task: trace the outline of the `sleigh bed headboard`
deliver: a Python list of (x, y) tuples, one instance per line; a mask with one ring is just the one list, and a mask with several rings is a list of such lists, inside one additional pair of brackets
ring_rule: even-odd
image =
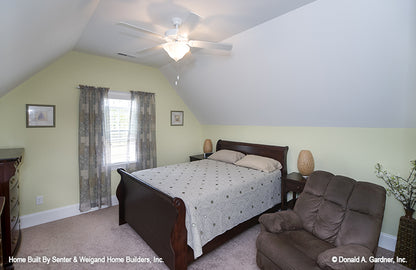
[(283, 167), (281, 171), (283, 175), (287, 174), (287, 158), (288, 146), (278, 146), (258, 144), (247, 143), (222, 140), (217, 140), (216, 151), (223, 149), (232, 150), (241, 152), (245, 154), (250, 154), (262, 156), (272, 158), (279, 161)]

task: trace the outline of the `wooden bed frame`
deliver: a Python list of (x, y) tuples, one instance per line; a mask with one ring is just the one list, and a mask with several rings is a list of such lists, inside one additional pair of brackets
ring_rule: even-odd
[[(119, 225), (127, 223), (138, 233), (170, 269), (183, 270), (187, 268), (187, 265), (194, 261), (193, 251), (187, 244), (187, 231), (185, 225), (185, 214), (186, 208), (182, 199), (177, 197), (173, 198), (159, 190), (149, 185), (122, 169), (117, 170), (121, 176), (121, 180), (117, 188), (117, 197), (119, 201)], [(278, 160), (282, 165), (282, 176), (287, 174), (287, 155), (288, 147), (265, 145), (219, 140), (216, 146), (216, 150), (226, 149), (238, 151), (247, 154), (254, 154), (272, 158)], [(240, 224), (223, 234), (218, 236), (203, 246), (203, 254), (205, 254), (257, 223), (261, 214)], [(279, 204), (265, 212), (276, 211), (280, 208)]]

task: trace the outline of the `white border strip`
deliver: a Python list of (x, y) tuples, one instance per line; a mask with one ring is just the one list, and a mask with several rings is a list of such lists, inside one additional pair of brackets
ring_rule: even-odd
[(396, 236), (391, 235), (381, 232), (379, 240), (378, 245), (379, 246), (383, 248), (394, 252), (395, 250), (395, 249), (397, 238)]
[[(85, 212), (79, 212), (79, 204), (75, 204), (64, 207), (48, 210), (27, 215), (20, 217), (21, 225), (22, 229), (61, 219), (70, 217), (94, 211), (99, 209), (95, 208)], [(378, 245), (383, 248), (394, 252), (397, 239), (396, 236), (391, 235), (381, 232)], [(118, 205), (118, 201), (115, 195), (112, 198), (112, 205)]]
[[(22, 229), (42, 224), (70, 217), (75, 216), (93, 211), (100, 209), (98, 207), (94, 208), (88, 211), (82, 212), (79, 209), (79, 204), (74, 204), (67, 206), (53, 209), (26, 215), (20, 217), (21, 227)], [(114, 194), (111, 198), (112, 200), (112, 205), (118, 205), (117, 197)]]

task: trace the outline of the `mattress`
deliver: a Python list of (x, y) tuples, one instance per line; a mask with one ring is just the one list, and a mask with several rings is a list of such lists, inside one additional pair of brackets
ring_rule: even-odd
[(172, 165), (134, 172), (132, 174), (148, 184), (162, 191), (172, 197), (179, 197), (184, 201), (186, 208), (186, 216), (185, 220), (187, 231), (187, 243), (193, 249), (195, 258), (202, 256), (202, 246), (220, 234), (280, 203), (281, 172), (278, 170), (268, 173), (219, 161), (204, 159), (204, 160)]

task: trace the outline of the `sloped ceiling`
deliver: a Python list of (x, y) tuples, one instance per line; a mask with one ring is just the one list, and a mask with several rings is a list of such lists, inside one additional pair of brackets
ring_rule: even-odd
[(73, 48), (77, 42), (97, 5), (100, 0), (46, 0), (36, 1), (14, 0), (2, 0), (0, 3), (0, 33), (1, 37), (0, 48), (0, 97), (21, 83), (53, 61)]
[[(317, 0), (226, 0), (53, 0), (27, 1), (21, 0), (0, 0), (0, 70), (0, 97), (65, 53), (74, 49), (86, 52), (159, 67), (202, 124), (294, 126), (389, 127), (416, 127), (416, 90), (416, 0)], [(197, 49), (176, 64), (164, 52), (147, 56), (134, 55), (137, 51), (158, 44), (139, 32), (121, 28), (115, 24), (120, 21), (130, 22), (161, 33), (172, 26), (170, 21), (173, 16), (185, 17), (190, 10), (201, 16), (201, 21), (191, 34), (190, 38), (233, 43), (233, 51), (224, 54)], [(130, 54), (135, 58), (118, 56), (118, 52)]]
[[(188, 35), (189, 39), (218, 42), (311, 2), (316, 0), (226, 0), (138, 0), (132, 1), (107, 0), (101, 1), (75, 48), (80, 51), (114, 57), (156, 67), (160, 67), (174, 61), (168, 57), (165, 51), (161, 48), (150, 53), (143, 54), (138, 52), (158, 45), (165, 42), (137, 30), (120, 26), (118, 22), (125, 22), (153, 31), (163, 36), (166, 30), (174, 28), (172, 21), (172, 17), (180, 17), (185, 23), (188, 18), (190, 12), (197, 14), (200, 19), (196, 26)], [(116, 54), (121, 53), (128, 55), (127, 59)]]
[(166, 65), (161, 69), (180, 95), (203, 124), (237, 125), (362, 127), (416, 127), (416, 110), (414, 104), (416, 97), (416, 2), (412, 0), (397, 1), (393, 0), (319, 0), (224, 40), (234, 45), (231, 55), (213, 55), (200, 52), (195, 53), (184, 63)]
[[(226, 0), (115, 0), (43, 0), (35, 1), (13, 0), (2, 0), (0, 4), (0, 27), (2, 39), (0, 43), (0, 97), (60, 56), (73, 49), (85, 52), (153, 66), (160, 67), (172, 61), (164, 51), (160, 50), (148, 55), (136, 55), (140, 50), (160, 44), (160, 40), (151, 39), (139, 31), (124, 28), (116, 24), (122, 21), (134, 24), (162, 34), (173, 27), (171, 21), (173, 17), (180, 17), (185, 21), (190, 12), (200, 15), (200, 22), (189, 36), (195, 39), (217, 42), (311, 2), (316, 0)], [(132, 57), (121, 56), (117, 53), (122, 53)]]

